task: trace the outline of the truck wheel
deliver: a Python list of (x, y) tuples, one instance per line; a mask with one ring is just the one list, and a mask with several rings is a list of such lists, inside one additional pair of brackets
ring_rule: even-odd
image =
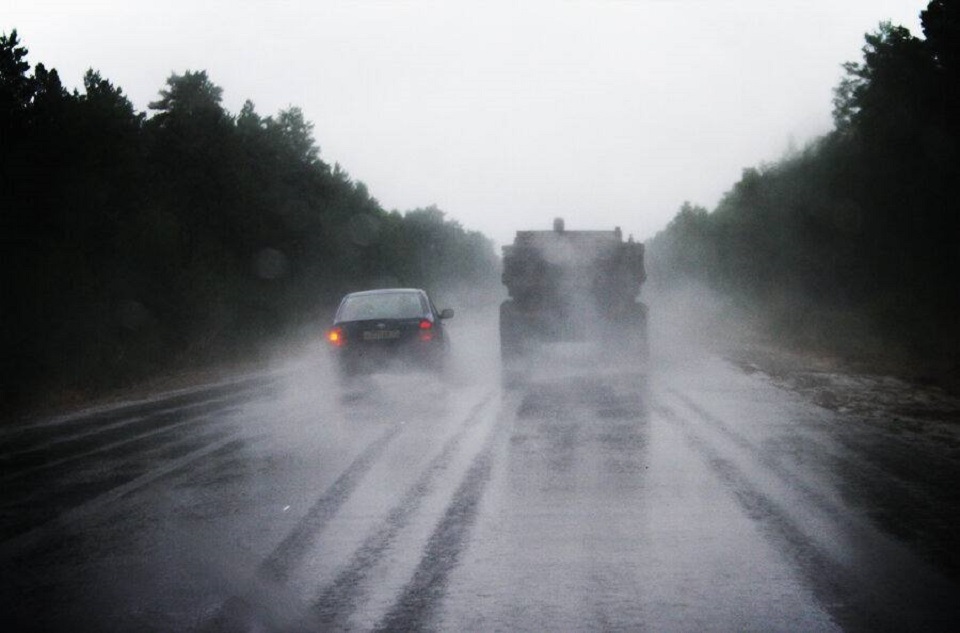
[(633, 308), (633, 316), (632, 320), (633, 329), (637, 351), (642, 358), (646, 359), (649, 353), (648, 334), (648, 310), (646, 305), (642, 303), (637, 303)]
[(500, 307), (500, 338), (501, 360), (501, 380), (505, 389), (515, 389), (523, 386), (525, 375), (523, 367), (523, 359), (526, 342), (527, 329), (524, 317), (516, 308), (515, 304), (509, 300), (502, 303)]
[(499, 324), (501, 357), (504, 361), (516, 359), (522, 355), (523, 337), (522, 317), (518, 312), (514, 303), (508, 300), (503, 302), (500, 307), (500, 317)]

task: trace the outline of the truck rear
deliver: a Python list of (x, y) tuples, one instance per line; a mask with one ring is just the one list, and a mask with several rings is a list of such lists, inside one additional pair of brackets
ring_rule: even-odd
[(556, 219), (552, 231), (518, 231), (513, 244), (503, 247), (503, 282), (510, 296), (500, 305), (500, 339), (505, 381), (511, 384), (529, 371), (529, 361), (548, 345), (571, 343), (588, 344), (593, 351), (593, 358), (602, 362), (640, 362), (647, 353), (647, 308), (638, 299), (645, 277), (643, 244), (629, 239), (625, 242), (619, 227), (611, 231), (566, 231), (562, 220)]

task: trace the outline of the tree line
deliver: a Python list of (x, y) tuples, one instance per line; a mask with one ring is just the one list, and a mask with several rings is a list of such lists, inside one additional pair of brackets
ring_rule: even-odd
[(844, 76), (835, 90), (833, 131), (772, 164), (748, 169), (712, 211), (686, 202), (669, 225), (648, 244), (652, 279), (667, 286), (690, 280), (724, 291), (748, 311), (765, 314), (776, 333), (800, 345), (813, 345), (856, 355), (865, 351), (865, 334), (869, 331), (892, 352), (925, 362), (932, 371), (958, 378), (960, 367), (960, 78), (960, 4), (951, 0), (933, 0), (921, 14), (924, 38), (915, 37), (906, 28), (883, 22), (877, 31), (866, 35), (862, 61), (843, 64)]
[(84, 75), (82, 90), (67, 91), (55, 70), (30, 62), (15, 30), (0, 36), (0, 212), (3, 224), (2, 386), (3, 408), (9, 412), (55, 391), (87, 392), (117, 387), (174, 368), (249, 356), (266, 343), (306, 325), (321, 328), (330, 308), (344, 292), (367, 287), (397, 285), (439, 289), (457, 286), (496, 287), (499, 263), (491, 240), (448, 219), (437, 207), (386, 212), (361, 182), (353, 180), (339, 165), (323, 162), (310, 123), (296, 106), (262, 117), (249, 100), (236, 115), (222, 107), (222, 91), (202, 70), (171, 75), (147, 113), (137, 111), (121, 89), (92, 69)]

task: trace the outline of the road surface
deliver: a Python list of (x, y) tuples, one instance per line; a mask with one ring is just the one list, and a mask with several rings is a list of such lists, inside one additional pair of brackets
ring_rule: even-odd
[(804, 631), (959, 630), (960, 543), (955, 526), (960, 513), (957, 410), (947, 407), (935, 415), (873, 413), (825, 407), (780, 386), (770, 376), (710, 353), (661, 345), (643, 371), (557, 372), (521, 389), (500, 387), (493, 320), (454, 326), (458, 367), (444, 384), (416, 375), (379, 375), (351, 392), (339, 392), (322, 354), (310, 350), (267, 373), (0, 430), (2, 609), (7, 630), (195, 631), (404, 630), (475, 631)]

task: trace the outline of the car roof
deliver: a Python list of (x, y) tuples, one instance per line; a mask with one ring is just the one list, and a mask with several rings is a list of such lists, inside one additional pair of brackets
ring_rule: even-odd
[(410, 288), (390, 288), (388, 289), (377, 289), (350, 293), (346, 295), (346, 297), (355, 296), (360, 296), (382, 294), (409, 293), (415, 293), (426, 294), (422, 289)]

